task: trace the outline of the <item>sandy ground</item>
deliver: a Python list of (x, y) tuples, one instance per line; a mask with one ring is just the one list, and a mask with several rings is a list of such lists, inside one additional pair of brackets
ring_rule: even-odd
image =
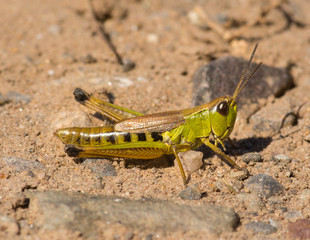
[[(94, 19), (88, 1), (84, 0), (74, 1), (21, 1), (2, 1), (0, 12), (0, 140), (0, 211), (2, 218), (0, 222), (0, 236), (4, 238), (41, 239), (60, 239), (66, 234), (73, 238), (84, 238), (83, 234), (68, 230), (42, 230), (40, 223), (36, 222), (36, 213), (20, 195), (27, 191), (57, 191), (78, 192), (103, 196), (118, 196), (135, 200), (146, 198), (166, 200), (179, 204), (198, 206), (215, 204), (232, 208), (240, 216), (241, 224), (235, 231), (217, 236), (226, 239), (289, 239), (295, 236), (310, 240), (309, 224), (304, 235), (298, 235), (290, 223), (309, 219), (310, 183), (310, 104), (309, 91), (310, 31), (309, 2), (305, 0), (287, 1), (152, 1), (143, 0), (118, 1), (94, 1), (95, 12), (108, 18), (101, 24), (124, 62), (129, 59), (135, 63), (135, 68), (125, 71), (98, 30), (99, 22)], [(80, 87), (100, 98), (112, 101), (116, 104), (145, 113), (182, 109), (192, 107), (193, 82), (192, 77), (198, 67), (220, 57), (229, 55), (248, 59), (256, 42), (260, 42), (254, 62), (263, 61), (265, 66), (285, 69), (295, 84), (291, 89), (285, 89), (281, 95), (259, 100), (258, 117), (246, 119), (238, 118), (232, 138), (239, 145), (237, 150), (230, 150), (238, 163), (247, 168), (252, 175), (263, 173), (271, 176), (284, 187), (282, 195), (269, 198), (260, 197), (254, 211), (239, 194), (253, 193), (244, 186), (245, 180), (239, 181), (240, 186), (235, 192), (224, 186), (233, 170), (222, 164), (215, 155), (205, 154), (203, 167), (192, 174), (191, 185), (196, 183), (204, 194), (200, 200), (183, 200), (178, 196), (184, 187), (177, 167), (162, 162), (138, 163), (131, 164), (121, 161), (108, 162), (116, 171), (116, 176), (99, 177), (89, 166), (75, 162), (63, 152), (63, 144), (52, 135), (57, 128), (75, 126), (99, 126), (105, 123), (92, 116), (93, 112), (77, 103), (72, 94), (75, 87)], [(203, 238), (202, 231), (195, 234), (179, 231), (148, 235), (146, 230), (139, 230), (142, 234), (125, 235), (131, 228), (115, 223), (105, 232), (102, 228), (97, 236), (115, 239), (151, 239), (161, 238), (174, 239), (184, 236), (189, 239)], [(248, 229), (245, 224), (260, 221), (276, 226), (277, 231), (268, 235)], [(241, 159), (243, 143), (249, 152), (259, 152), (264, 161), (247, 165)], [(275, 129), (256, 120), (281, 122), (288, 114), (294, 119)], [(26, 160), (24, 167), (18, 159), (16, 164), (8, 161), (8, 157)], [(258, 148), (255, 139), (270, 139)], [(274, 155), (285, 154), (286, 160), (274, 160)], [(246, 139), (250, 139), (251, 143), (246, 146)]]

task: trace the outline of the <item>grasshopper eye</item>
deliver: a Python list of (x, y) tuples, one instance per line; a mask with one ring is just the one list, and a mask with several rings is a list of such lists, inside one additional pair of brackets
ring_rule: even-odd
[(227, 116), (228, 114), (228, 105), (227, 101), (223, 101), (221, 102), (217, 105), (217, 109), (216, 111), (223, 116)]

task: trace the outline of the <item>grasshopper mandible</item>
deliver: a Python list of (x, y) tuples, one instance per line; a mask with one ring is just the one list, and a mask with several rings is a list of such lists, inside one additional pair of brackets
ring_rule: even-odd
[[(178, 152), (191, 150), (204, 144), (211, 148), (214, 152), (221, 156), (223, 161), (231, 167), (240, 170), (246, 170), (240, 167), (217, 146), (219, 143), (225, 151), (223, 141), (227, 139), (234, 128), (237, 112), (237, 107), (236, 102), (238, 95), (260, 66), (263, 63), (259, 63), (249, 77), (245, 78), (253, 58), (257, 47), (257, 43), (243, 72), (240, 80), (234, 92), (233, 96), (226, 95), (218, 98), (208, 103), (189, 109), (144, 115), (141, 113), (100, 100), (95, 98), (80, 88), (75, 89), (74, 94), (76, 100), (85, 106), (100, 113), (116, 123), (114, 125), (99, 127), (76, 127), (59, 129), (53, 134), (66, 144), (65, 151), (71, 157), (87, 158), (104, 157), (145, 159), (152, 159), (160, 157), (165, 154), (174, 154), (180, 169), (184, 184), (185, 186), (188, 181), (184, 172), (183, 167), (178, 155)], [(210, 138), (214, 139), (214, 143), (210, 142)]]

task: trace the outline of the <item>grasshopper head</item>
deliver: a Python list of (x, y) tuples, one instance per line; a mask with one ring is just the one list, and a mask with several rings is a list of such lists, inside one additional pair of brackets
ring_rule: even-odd
[(233, 130), (237, 114), (237, 106), (236, 101), (234, 101), (233, 97), (229, 96), (224, 96), (217, 99), (216, 98), (216, 103), (210, 110), (210, 118), (212, 133), (218, 138), (222, 140), (224, 140), (229, 136), (232, 131)]
[(225, 140), (229, 136), (233, 129), (235, 122), (237, 114), (237, 106), (236, 101), (239, 94), (246, 84), (252, 77), (261, 65), (263, 63), (259, 63), (249, 77), (245, 78), (246, 75), (251, 63), (255, 53), (257, 47), (257, 43), (246, 66), (243, 72), (240, 80), (234, 92), (233, 96), (224, 96), (214, 100), (213, 106), (210, 110), (211, 126), (212, 132), (218, 139)]

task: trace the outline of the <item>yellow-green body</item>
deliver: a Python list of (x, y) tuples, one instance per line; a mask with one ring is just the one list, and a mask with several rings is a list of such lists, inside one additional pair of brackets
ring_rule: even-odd
[[(237, 110), (236, 99), (241, 90), (258, 68), (260, 64), (244, 82), (245, 70), (233, 96), (224, 96), (216, 99), (209, 103), (196, 107), (184, 110), (167, 112), (145, 115), (141, 113), (105, 102), (90, 96), (87, 92), (79, 88), (74, 91), (75, 99), (82, 104), (102, 114), (115, 122), (113, 126), (77, 128), (79, 127), (58, 129), (54, 134), (66, 145), (66, 151), (69, 156), (85, 158), (90, 157), (108, 157), (127, 158), (148, 159), (157, 158), (165, 154), (174, 154), (176, 158), (180, 168), (184, 183), (188, 182), (187, 181), (182, 165), (177, 154), (179, 152), (197, 148), (200, 144), (205, 144), (218, 154), (222, 156), (224, 161), (232, 167), (241, 170), (239, 166), (218, 148), (216, 144), (220, 143), (224, 149), (223, 141), (228, 138), (234, 127), (237, 114)], [(248, 65), (248, 67), (251, 62), (256, 48), (255, 47)]]
[[(173, 116), (177, 114), (183, 117), (183, 121), (178, 120), (177, 127), (164, 131), (155, 132), (146, 131), (132, 132), (115, 130), (115, 126), (119, 128), (118, 123), (114, 126), (94, 127), (90, 127), (78, 128), (78, 127), (58, 129), (55, 133), (65, 144), (72, 145), (70, 155), (78, 157), (103, 156), (129, 158), (135, 158), (150, 159), (159, 157), (165, 154), (173, 154), (172, 146), (175, 146), (178, 152), (185, 151), (196, 148), (202, 144), (201, 138), (209, 137), (212, 135), (214, 139), (224, 140), (228, 137), (234, 126), (237, 110), (236, 105), (230, 108), (227, 116), (220, 115), (216, 110), (216, 103), (226, 101), (229, 97), (228, 95), (210, 103), (194, 108), (177, 112), (170, 112)], [(84, 148), (84, 150), (88, 147), (91, 151), (78, 151), (78, 147), (73, 153), (73, 146)], [(97, 102), (102, 100), (89, 97), (88, 101)], [(157, 114), (140, 117), (141, 119), (152, 118)], [(124, 118), (120, 123), (129, 121), (134, 118)], [(139, 119), (138, 115), (134, 120)], [(84, 91), (80, 89), (75, 91)], [(127, 109), (123, 108), (125, 113)]]

